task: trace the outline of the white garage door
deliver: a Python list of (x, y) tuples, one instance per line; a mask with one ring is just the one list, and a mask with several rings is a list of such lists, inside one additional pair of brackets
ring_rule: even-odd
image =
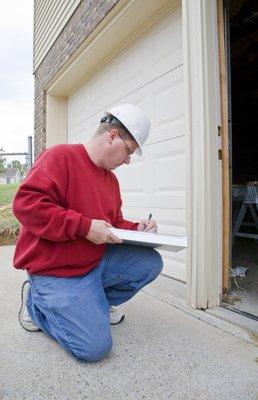
[[(178, 8), (158, 21), (140, 37), (99, 70), (78, 90), (68, 100), (68, 143), (85, 142), (94, 132), (104, 111), (111, 106), (121, 103), (133, 103), (139, 105), (151, 119), (152, 125), (150, 137), (144, 147), (144, 154), (142, 158), (134, 156), (130, 166), (120, 167), (116, 172), (121, 186), (123, 201), (123, 213), (126, 218), (134, 220), (147, 217), (151, 211), (159, 226), (159, 232), (184, 235), (186, 227), (186, 212), (185, 151), (185, 116), (183, 92), (182, 37), (182, 26), (181, 9)], [(186, 281), (185, 251), (177, 253), (163, 252), (163, 258), (165, 265), (163, 272), (177, 279)]]

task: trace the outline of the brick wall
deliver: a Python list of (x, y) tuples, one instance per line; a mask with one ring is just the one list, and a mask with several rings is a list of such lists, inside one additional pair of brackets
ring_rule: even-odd
[(96, 27), (110, 11), (120, 0), (82, 0), (72, 16), (60, 34), (35, 72), (34, 117), (34, 148), (36, 157), (46, 146), (46, 94), (44, 89), (49, 81), (54, 77), (57, 72), (69, 62), (69, 60), (79, 48), (85, 40)]

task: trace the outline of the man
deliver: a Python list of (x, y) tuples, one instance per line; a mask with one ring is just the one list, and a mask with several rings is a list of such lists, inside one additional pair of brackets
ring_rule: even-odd
[(22, 225), (14, 256), (14, 266), (19, 269), (27, 269), (29, 280), (22, 285), (22, 304), (18, 319), (24, 328), (30, 331), (41, 330), (55, 339), (66, 349), (76, 357), (88, 361), (99, 361), (112, 349), (112, 341), (110, 324), (120, 323), (125, 316), (115, 307), (127, 301), (143, 287), (155, 279), (162, 270), (162, 261), (159, 253), (149, 248), (123, 245), (121, 240), (108, 229), (112, 226), (118, 228), (142, 231), (157, 231), (156, 221), (144, 219), (138, 223), (124, 220), (121, 210), (122, 204), (118, 182), (112, 171), (121, 165), (130, 163), (130, 156), (134, 153), (141, 154), (141, 149), (149, 134), (150, 122), (139, 107), (132, 104), (123, 104), (113, 108), (106, 113), (94, 135), (87, 144), (57, 145), (44, 151), (38, 158), (16, 194), (12, 210)]

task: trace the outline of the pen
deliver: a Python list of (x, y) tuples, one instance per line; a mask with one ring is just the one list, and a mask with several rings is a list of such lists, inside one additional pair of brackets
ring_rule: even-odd
[[(150, 213), (148, 219), (149, 223), (150, 222), (152, 217), (152, 213)], [(144, 231), (145, 229), (148, 225), (144, 224), (145, 228), (144, 227)]]

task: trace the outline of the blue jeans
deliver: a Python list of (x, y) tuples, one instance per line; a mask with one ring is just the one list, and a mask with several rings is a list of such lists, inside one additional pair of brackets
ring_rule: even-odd
[(60, 345), (69, 351), (77, 358), (88, 361), (97, 361), (103, 358), (112, 348), (112, 340), (109, 316), (109, 305), (119, 305), (131, 299), (138, 291), (157, 277), (161, 271), (163, 265), (161, 257), (158, 252), (149, 248), (121, 245), (109, 245), (102, 259), (97, 267), (85, 275), (69, 278), (64, 278), (49, 276), (29, 276), (30, 288), (28, 294), (27, 305), (30, 316), (42, 331), (56, 339)]

